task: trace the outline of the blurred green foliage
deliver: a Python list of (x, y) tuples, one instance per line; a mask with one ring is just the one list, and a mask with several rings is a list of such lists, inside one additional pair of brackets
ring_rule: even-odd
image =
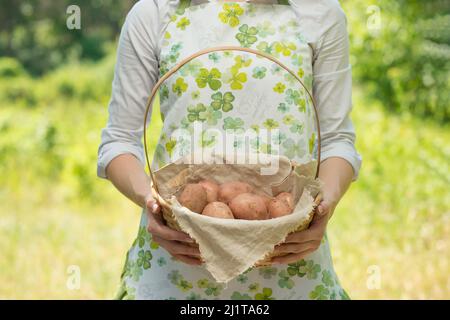
[(347, 14), (350, 30), (352, 60), (355, 82), (363, 85), (368, 95), (382, 102), (385, 108), (390, 111), (412, 113), (421, 117), (430, 117), (442, 123), (450, 121), (450, 1), (433, 0), (421, 1), (400, 0), (358, 1), (347, 0), (342, 2)]
[[(0, 56), (16, 57), (31, 75), (41, 75), (56, 67), (69, 61), (78, 61), (82, 59), (96, 61), (105, 56), (110, 48), (107, 44), (116, 39), (119, 33), (127, 12), (136, 1), (132, 0), (79, 0), (75, 1), (65, 0), (54, 1), (50, 0), (26, 0), (22, 1), (0, 0)], [(81, 28), (69, 30), (66, 25), (66, 20), (70, 15), (66, 11), (71, 4), (79, 6), (81, 13)]]

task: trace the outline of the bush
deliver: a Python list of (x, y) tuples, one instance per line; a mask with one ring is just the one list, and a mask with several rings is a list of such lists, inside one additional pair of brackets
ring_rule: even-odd
[(2, 57), (4, 58), (0, 58), (0, 78), (13, 78), (26, 75), (26, 72), (22, 65), (21, 65), (19, 61), (14, 58), (8, 57)]
[(367, 26), (367, 22), (374, 18), (374, 12), (367, 13), (367, 5), (356, 1), (342, 3), (348, 8), (347, 13), (349, 20), (352, 49), (352, 62), (354, 71), (355, 81), (364, 85), (368, 94), (381, 101), (387, 109), (397, 112), (410, 112), (419, 116), (430, 117), (441, 122), (448, 122), (450, 118), (450, 83), (449, 79), (450, 65), (450, 6), (449, 2), (432, 0), (425, 2), (407, 1), (402, 0), (396, 1), (382, 0), (377, 2), (381, 19), (378, 30)]

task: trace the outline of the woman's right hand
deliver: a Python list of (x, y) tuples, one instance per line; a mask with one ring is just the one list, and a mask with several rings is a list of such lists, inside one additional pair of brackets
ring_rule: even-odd
[(202, 264), (200, 253), (198, 246), (193, 247), (187, 244), (195, 241), (186, 233), (174, 230), (165, 225), (161, 212), (161, 206), (150, 194), (146, 199), (147, 216), (148, 218), (147, 230), (152, 234), (152, 239), (171, 254), (175, 258), (187, 264), (194, 265), (198, 265)]

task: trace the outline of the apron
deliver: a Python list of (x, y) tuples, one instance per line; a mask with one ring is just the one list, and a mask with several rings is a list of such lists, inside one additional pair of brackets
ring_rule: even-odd
[[(313, 108), (306, 94), (292, 75), (270, 60), (248, 52), (227, 50), (205, 54), (192, 60), (166, 80), (160, 89), (160, 110), (163, 121), (163, 129), (156, 148), (152, 166), (153, 171), (201, 147), (208, 151), (226, 147), (238, 152), (243, 151), (282, 154), (300, 163), (313, 159), (317, 148)], [(147, 221), (145, 211), (143, 211), (137, 238), (128, 252), (121, 279), (121, 285), (117, 299), (254, 299), (258, 300), (275, 299), (348, 299), (347, 293), (341, 287), (333, 268), (328, 241), (326, 235), (318, 250), (293, 264), (251, 268), (225, 285), (215, 282), (204, 266), (190, 266), (173, 259), (170, 254), (153, 241), (146, 229)], [(159, 68), (161, 77), (182, 60), (196, 52), (206, 48), (229, 45), (251, 48), (272, 55), (296, 73), (308, 88), (312, 93), (312, 52), (303, 35), (295, 14), (288, 1), (279, 1), (275, 4), (261, 4), (242, 2), (211, 1), (195, 5), (187, 0), (181, 0), (167, 27), (161, 46)]]

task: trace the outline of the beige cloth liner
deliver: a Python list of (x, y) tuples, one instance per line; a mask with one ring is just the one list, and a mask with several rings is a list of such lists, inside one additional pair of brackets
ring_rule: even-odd
[[(288, 234), (296, 229), (309, 218), (314, 206), (314, 198), (319, 192), (322, 186), (321, 182), (314, 177), (317, 163), (313, 161), (302, 165), (297, 165), (284, 156), (258, 154), (259, 158), (258, 163), (252, 164), (233, 164), (221, 155), (208, 154), (203, 157), (202, 164), (193, 164), (189, 155), (154, 172), (160, 194), (171, 206), (176, 219), (182, 230), (189, 234), (198, 244), (206, 268), (218, 283), (226, 283), (245, 271), (274, 250), (275, 245), (283, 241)], [(296, 204), (294, 212), (290, 215), (279, 218), (259, 221), (218, 219), (195, 213), (180, 205), (176, 197), (181, 191), (184, 184), (198, 181), (205, 178), (212, 179), (219, 183), (234, 180), (244, 181), (254, 186), (257, 193), (265, 193), (269, 195), (275, 195), (283, 191), (292, 192)], [(261, 175), (261, 171), (277, 162), (280, 164), (276, 174), (268, 175)]]

